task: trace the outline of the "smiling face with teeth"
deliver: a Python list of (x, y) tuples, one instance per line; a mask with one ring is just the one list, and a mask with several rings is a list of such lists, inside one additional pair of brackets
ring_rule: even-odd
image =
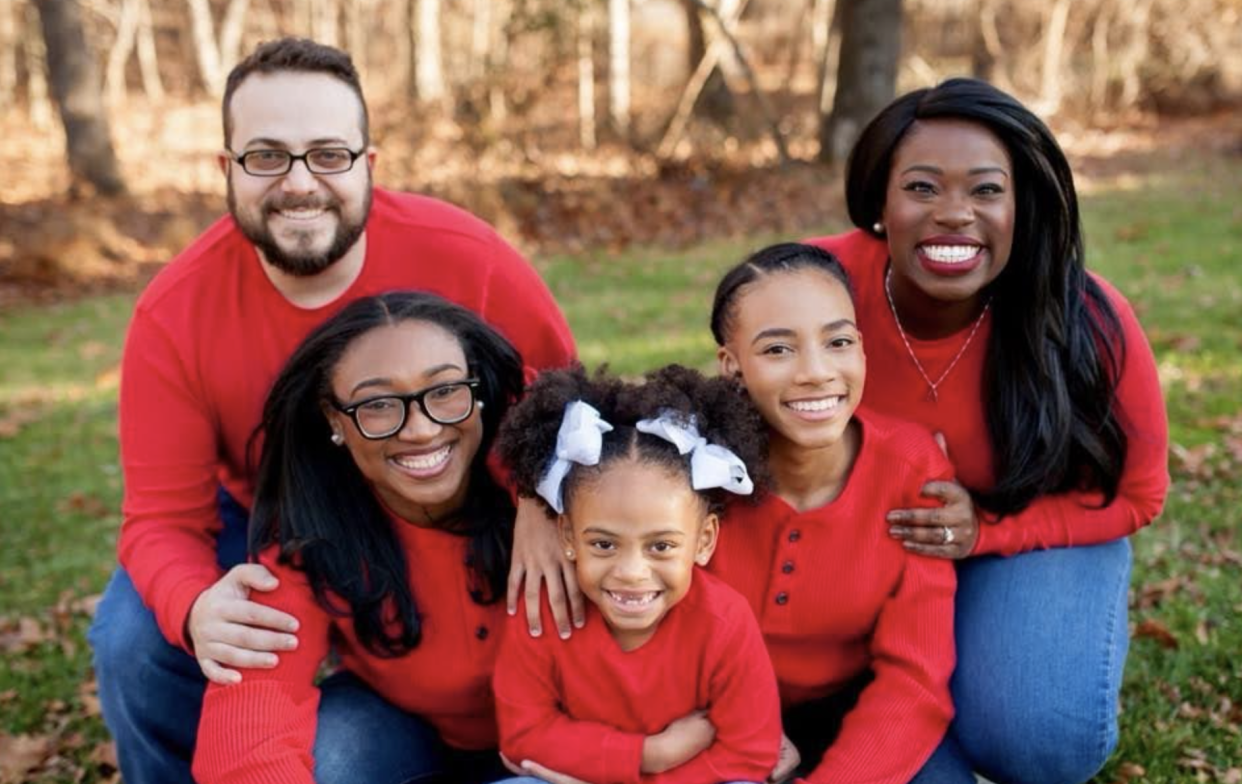
[[(416, 403), (411, 403), (404, 428), (392, 436), (378, 440), (364, 439), (349, 416), (326, 405), (325, 411), (334, 432), (340, 434), (356, 465), (382, 502), (399, 516), (415, 524), (442, 519), (461, 507), (468, 491), (470, 469), (483, 437), (483, 423), (477, 406), (468, 419), (452, 425), (440, 425), (427, 418)], [(331, 376), (332, 394), (344, 405), (385, 394), (410, 394), (434, 385), (469, 378), (468, 364), (460, 341), (444, 328), (426, 321), (409, 320), (371, 330), (359, 337), (344, 351)]]
[[(882, 217), (892, 264), (892, 291), (904, 324), (937, 321), (927, 314), (952, 315), (952, 323), (942, 325), (952, 330), (967, 327), (982, 308), (983, 289), (1000, 275), (1010, 260), (1015, 220), (1015, 186), (1011, 159), (1001, 141), (984, 126), (964, 120), (938, 119), (916, 121), (893, 154)], [(954, 303), (958, 308), (942, 308), (944, 302)]]
[(598, 607), (614, 638), (625, 651), (636, 649), (652, 637), (664, 616), (685, 596), (690, 587), (696, 562), (705, 565), (714, 551), (718, 527), (717, 516), (708, 512), (706, 502), (691, 488), (689, 476), (664, 466), (626, 457), (607, 462), (594, 476), (583, 477), (576, 483), (560, 521), (562, 538), (576, 565), (577, 580), (584, 594)]
[(783, 455), (806, 454), (806, 450), (824, 450), (826, 459), (835, 461), (851, 448), (844, 438), (863, 392), (865, 377), (865, 357), (851, 297), (843, 283), (820, 269), (808, 267), (765, 275), (738, 291), (733, 308), (732, 327), (717, 355), (721, 374), (738, 378), (771, 429), (771, 450), (775, 471)]
[[(295, 162), (290, 172), (277, 178), (249, 175), (224, 152), (219, 160), (227, 179), (229, 209), (244, 235), (255, 245), (265, 262), (284, 273), (301, 277), (315, 275), (346, 257), (360, 263), (365, 250), (363, 236), (371, 201), (371, 167), (376, 153), (370, 149), (349, 171), (328, 175), (312, 175), (303, 162)], [(355, 151), (366, 148), (361, 101), (348, 84), (326, 73), (282, 72), (252, 74), (235, 90), (229, 108), (232, 124), (229, 148), (237, 154), (264, 149), (285, 150), (297, 154), (314, 147), (345, 147)]]

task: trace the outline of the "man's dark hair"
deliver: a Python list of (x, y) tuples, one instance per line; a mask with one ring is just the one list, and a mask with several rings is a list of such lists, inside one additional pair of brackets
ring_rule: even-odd
[(360, 106), (360, 122), (363, 145), (369, 144), (369, 125), (368, 112), (358, 73), (349, 55), (341, 50), (303, 38), (287, 37), (262, 43), (248, 56), (234, 67), (228, 77), (222, 102), (223, 129), (225, 146), (231, 145), (232, 121), (230, 111), (233, 94), (248, 77), (254, 74), (267, 74), (283, 72), (320, 73), (335, 77), (347, 85), (357, 96)]

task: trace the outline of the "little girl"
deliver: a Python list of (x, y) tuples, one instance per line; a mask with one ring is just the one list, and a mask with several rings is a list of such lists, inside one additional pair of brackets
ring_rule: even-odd
[(763, 471), (764, 424), (726, 382), (675, 366), (651, 374), (643, 384), (628, 384), (601, 373), (589, 379), (581, 368), (542, 374), (502, 427), (497, 446), (521, 495), (538, 495), (557, 515), (566, 558), (575, 563), (578, 583), (591, 604), (584, 627), (567, 640), (528, 635), (523, 615), (511, 619), (494, 677), (502, 754), (515, 764), (539, 766), (586, 781), (697, 784), (766, 780), (776, 763), (781, 740), (780, 709), (774, 673), (753, 614), (743, 597), (703, 570), (716, 548), (719, 512), (726, 492), (747, 495), (754, 487), (748, 471)]

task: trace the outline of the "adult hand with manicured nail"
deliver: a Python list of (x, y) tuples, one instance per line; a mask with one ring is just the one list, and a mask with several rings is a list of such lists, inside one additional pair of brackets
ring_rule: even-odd
[(296, 649), (298, 621), (290, 615), (249, 599), (251, 591), (271, 592), (279, 585), (278, 580), (267, 568), (258, 564), (241, 564), (232, 568), (212, 586), (201, 593), (192, 606), (186, 624), (187, 635), (193, 646), (193, 652), (205, 677), (210, 681), (224, 685), (239, 683), (242, 679), (241, 673), (231, 667), (271, 669), (278, 664), (277, 651)]
[[(951, 559), (962, 559), (971, 555), (978, 539), (979, 523), (973, 501), (968, 490), (956, 481), (932, 481), (924, 485), (921, 492), (924, 497), (938, 499), (944, 504), (940, 507), (891, 510), (887, 516), (890, 535), (899, 540), (907, 550), (929, 556)], [(941, 433), (935, 433), (935, 441), (948, 456), (947, 443)]]

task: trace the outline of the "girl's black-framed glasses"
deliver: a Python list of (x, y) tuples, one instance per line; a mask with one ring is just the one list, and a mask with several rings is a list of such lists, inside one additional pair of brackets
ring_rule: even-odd
[(402, 395), (390, 394), (368, 398), (345, 406), (334, 399), (329, 401), (335, 409), (351, 417), (359, 433), (366, 439), (375, 440), (387, 438), (399, 432), (406, 424), (411, 403), (417, 403), (422, 413), (433, 422), (443, 425), (457, 424), (469, 418), (474, 410), (480, 381), (477, 377), (434, 385), (416, 392)]

